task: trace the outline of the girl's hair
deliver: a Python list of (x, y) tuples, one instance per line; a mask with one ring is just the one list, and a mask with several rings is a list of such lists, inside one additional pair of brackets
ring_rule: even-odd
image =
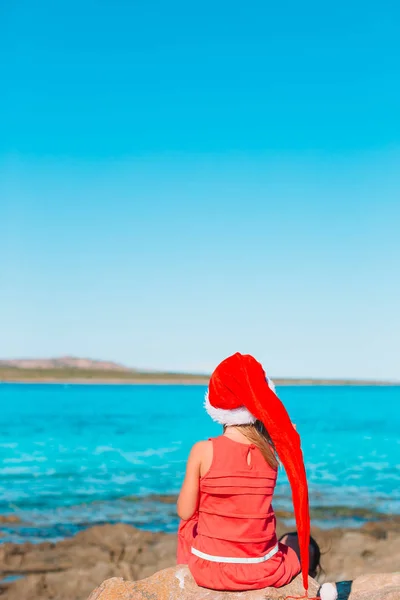
[(265, 460), (272, 468), (277, 469), (279, 464), (277, 458), (275, 449), (271, 439), (264, 425), (261, 421), (256, 421), (254, 424), (234, 425), (251, 443), (258, 447)]

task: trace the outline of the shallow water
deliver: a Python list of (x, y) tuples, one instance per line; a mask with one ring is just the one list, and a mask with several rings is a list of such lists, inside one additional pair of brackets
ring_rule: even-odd
[[(122, 521), (155, 530), (173, 531), (178, 526), (173, 505), (146, 498), (149, 494), (176, 494), (182, 481), (187, 453), (195, 441), (217, 435), (221, 429), (209, 419), (202, 406), (205, 388), (201, 386), (132, 386), (40, 384), (0, 384), (0, 514), (18, 513), (24, 524), (6, 524), (1, 541), (59, 539), (91, 524)], [(400, 513), (400, 387), (346, 387), (282, 387), (278, 391), (301, 435), (310, 488), (311, 504), (315, 507), (334, 506), (359, 507), (387, 513)], [(321, 525), (355, 525), (363, 523), (368, 515), (331, 511), (328, 517), (318, 508), (315, 523)], [(290, 509), (291, 501), (286, 478), (282, 470), (279, 477), (274, 509)]]

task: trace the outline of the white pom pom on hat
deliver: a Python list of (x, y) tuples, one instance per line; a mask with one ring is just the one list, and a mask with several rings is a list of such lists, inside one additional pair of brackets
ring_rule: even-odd
[(337, 600), (338, 596), (337, 588), (335, 584), (331, 583), (324, 583), (321, 587), (319, 593), (321, 600)]

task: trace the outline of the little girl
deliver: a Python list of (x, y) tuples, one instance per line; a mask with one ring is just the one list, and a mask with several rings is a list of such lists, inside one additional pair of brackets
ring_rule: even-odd
[[(205, 407), (212, 419), (223, 425), (223, 435), (208, 441), (201, 441), (193, 446), (188, 461), (185, 479), (179, 496), (177, 508), (181, 521), (178, 534), (178, 564), (187, 564), (197, 584), (210, 589), (239, 591), (287, 585), (302, 569), (304, 588), (308, 589), (309, 514), (307, 484), (299, 437), (283, 405), (277, 397), (272, 383), (266, 376), (262, 366), (251, 356), (237, 353), (222, 362), (211, 376)], [(271, 503), (277, 476), (277, 454), (286, 469), (291, 486), (298, 532), (301, 562), (293, 549), (277, 541), (275, 528), (276, 520)]]

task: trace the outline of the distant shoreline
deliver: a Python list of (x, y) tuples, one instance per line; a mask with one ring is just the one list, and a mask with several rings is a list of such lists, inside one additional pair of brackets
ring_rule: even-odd
[[(98, 377), (94, 378), (76, 377), (67, 378), (49, 377), (42, 377), (3, 378), (0, 373), (0, 384), (39, 384), (80, 385), (167, 385), (193, 386), (200, 385), (206, 386), (209, 381), (209, 377), (194, 376), (182, 377), (157, 377), (153, 376), (133, 378), (124, 378)], [(400, 387), (400, 382), (388, 382), (357, 380), (324, 380), (302, 379), (275, 379), (274, 382), (278, 387), (338, 387), (342, 386), (363, 387)]]
[[(182, 372), (141, 370), (127, 367), (111, 361), (98, 360), (68, 356), (58, 358), (36, 359), (22, 359), (0, 360), (0, 383), (54, 384), (121, 385), (207, 385), (210, 378), (210, 373), (186, 373)], [(329, 378), (295, 377), (272, 377), (276, 386), (391, 386), (396, 387), (400, 386), (400, 382), (342, 378), (334, 379)]]
[(77, 378), (64, 380), (55, 378), (33, 379), (21, 379), (5, 380), (0, 378), (0, 384), (40, 384), (79, 385), (207, 385), (209, 379), (192, 379), (188, 380), (182, 379), (143, 379), (99, 379), (101, 378), (91, 379)]

